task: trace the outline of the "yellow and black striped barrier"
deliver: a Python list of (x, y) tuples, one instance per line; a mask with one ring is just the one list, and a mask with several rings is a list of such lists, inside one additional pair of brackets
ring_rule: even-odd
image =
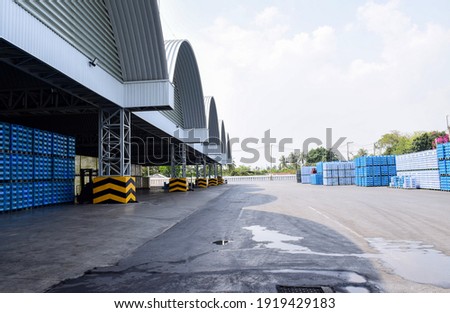
[(188, 183), (187, 178), (171, 178), (169, 181), (169, 192), (187, 192), (188, 190)]
[(197, 186), (200, 188), (207, 188), (208, 186), (208, 180), (205, 178), (198, 178), (197, 181)]
[(224, 184), (224, 180), (222, 176), (218, 176), (217, 181), (218, 179), (218, 185), (223, 185)]
[(93, 204), (110, 203), (119, 203), (126, 204), (132, 202), (136, 202), (136, 193), (135, 178), (127, 176), (123, 177), (115, 176), (109, 177), (100, 177), (94, 178), (93, 199)]
[(218, 181), (217, 178), (210, 178), (208, 182), (208, 187), (216, 186), (218, 185)]

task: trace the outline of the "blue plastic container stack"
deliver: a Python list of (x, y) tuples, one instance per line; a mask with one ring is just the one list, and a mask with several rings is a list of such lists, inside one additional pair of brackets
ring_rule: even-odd
[(311, 184), (311, 175), (312, 175), (315, 168), (316, 167), (308, 166), (303, 166), (301, 169), (301, 183), (304, 184)]
[(356, 173), (356, 185), (366, 187), (389, 186), (391, 182), (391, 178), (396, 176), (397, 172), (396, 167), (395, 156), (367, 156), (355, 159)]
[(396, 177), (391, 177), (390, 187), (394, 188), (407, 189), (416, 189), (419, 187), (417, 183), (417, 181), (415, 177), (407, 176), (394, 176)]
[(11, 145), (11, 149), (9, 149), (13, 152), (28, 153), (33, 153), (33, 129), (19, 125), (11, 125), (11, 140), (10, 138)]
[(450, 143), (445, 143), (447, 144), (438, 145), (437, 148), (437, 152), (439, 169), (441, 190), (446, 191), (450, 191)]
[(6, 123), (0, 122), (0, 151), (5, 152), (9, 152), (10, 148), (11, 131), (10, 124)]
[(316, 169), (316, 173), (315, 174), (311, 174), (310, 179), (312, 185), (323, 185), (323, 162), (319, 162), (318, 164), (317, 162), (315, 169)]
[(60, 203), (72, 202), (74, 198), (75, 154), (75, 139), (58, 134), (17, 125), (11, 125), (7, 123), (0, 123), (0, 212), (31, 208)]
[(11, 204), (11, 184), (7, 183), (0, 183), (0, 212), (2, 212), (10, 210)]
[(355, 183), (355, 166), (354, 162), (324, 162), (323, 165), (323, 184), (326, 186), (334, 186), (351, 185)]
[(311, 184), (314, 185), (323, 185), (323, 174), (311, 174)]
[(11, 204), (11, 186), (10, 181), (11, 177), (10, 156), (9, 152), (10, 148), (10, 125), (6, 123), (0, 123), (0, 212), (2, 212), (10, 210)]

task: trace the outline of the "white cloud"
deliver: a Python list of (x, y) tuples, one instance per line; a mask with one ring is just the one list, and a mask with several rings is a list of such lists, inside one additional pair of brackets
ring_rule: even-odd
[(273, 7), (268, 7), (263, 10), (262, 12), (258, 13), (254, 19), (255, 24), (259, 26), (264, 26), (270, 24), (283, 16), (281, 14), (277, 7), (271, 6)]
[[(202, 32), (194, 47), (201, 67), (205, 93), (214, 95), (219, 104), (219, 113), (226, 122), (231, 135), (243, 138), (251, 136), (262, 136), (264, 131), (270, 128), (279, 137), (293, 137), (299, 147), (304, 138), (312, 136), (323, 138), (326, 127), (333, 127), (336, 135), (349, 136), (349, 140), (362, 143), (374, 142), (384, 133), (394, 129), (405, 131), (434, 128), (442, 114), (438, 113), (448, 106), (450, 80), (448, 76), (450, 69), (450, 30), (438, 25), (432, 24), (417, 26), (413, 20), (401, 11), (398, 1), (390, 1), (384, 4), (367, 3), (355, 11), (355, 19), (348, 22), (342, 32), (331, 25), (321, 25), (311, 31), (295, 30), (295, 24), (286, 25), (279, 10), (273, 6), (254, 16), (254, 23), (244, 26), (224, 17), (216, 19), (213, 25)], [(371, 58), (367, 59), (350, 46), (343, 50), (340, 45), (343, 34), (350, 35), (355, 45), (361, 36), (374, 36), (382, 41)], [(365, 49), (375, 49), (370, 41), (362, 41), (370, 46)]]

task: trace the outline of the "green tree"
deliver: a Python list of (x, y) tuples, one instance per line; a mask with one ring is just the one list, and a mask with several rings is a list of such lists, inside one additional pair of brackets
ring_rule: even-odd
[(412, 150), (412, 140), (411, 136), (402, 134), (398, 131), (392, 131), (391, 133), (385, 134), (378, 140), (376, 144), (376, 148), (381, 150), (384, 155), (396, 155), (410, 153)]
[(363, 148), (359, 149), (357, 153), (354, 157), (354, 159), (360, 157), (364, 156), (368, 156), (369, 155), (368, 150), (367, 150)]
[(300, 152), (291, 152), (287, 158), (287, 162), (292, 165), (292, 167), (296, 170), (297, 170), (299, 165), (300, 165), (302, 156)]
[(282, 170), (287, 168), (288, 167), (287, 164), (288, 163), (287, 158), (283, 155), (282, 155), (279, 160), (280, 162), (279, 169)]
[(318, 147), (320, 148), (313, 149), (307, 154), (306, 159), (306, 164), (310, 164), (310, 165), (314, 164), (318, 162), (327, 162), (338, 161), (339, 159), (337, 155), (330, 149), (331, 150), (328, 150), (323, 147)]
[(434, 131), (432, 132), (418, 132), (413, 136), (411, 146), (411, 152), (417, 152), (429, 150), (433, 149), (434, 145), (433, 144), (436, 138), (440, 137), (445, 135), (445, 132), (442, 132)]

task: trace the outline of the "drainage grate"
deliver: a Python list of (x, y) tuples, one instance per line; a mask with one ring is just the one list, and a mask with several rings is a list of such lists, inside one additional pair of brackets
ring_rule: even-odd
[(229, 241), (227, 240), (217, 240), (219, 241), (214, 241), (213, 244), (220, 245), (225, 245), (229, 243)]
[(276, 288), (278, 293), (331, 293), (334, 291), (329, 287), (321, 287), (301, 286), (285, 286), (277, 285)]

